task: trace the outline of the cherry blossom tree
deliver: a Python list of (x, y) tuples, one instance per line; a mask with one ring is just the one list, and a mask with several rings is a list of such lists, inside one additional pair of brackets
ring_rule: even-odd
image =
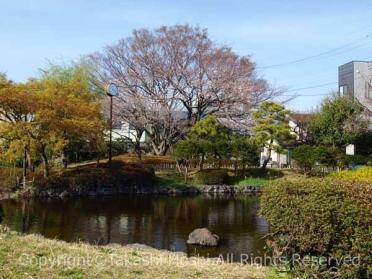
[(187, 132), (190, 127), (207, 115), (214, 115), (225, 125), (236, 130), (249, 130), (251, 123), (251, 109), (257, 107), (259, 102), (272, 98), (277, 92), (271, 89), (265, 80), (258, 77), (255, 71), (255, 65), (248, 56), (240, 56), (226, 46), (219, 46), (210, 39), (206, 30), (186, 25), (178, 25), (154, 30), (143, 29), (135, 30), (131, 36), (105, 48), (102, 52), (96, 53), (90, 56), (91, 61), (97, 65), (94, 76), (103, 83), (110, 81), (116, 82), (120, 89), (119, 98), (115, 114), (123, 120), (147, 132), (151, 139), (151, 146), (156, 154), (165, 154), (170, 147)]

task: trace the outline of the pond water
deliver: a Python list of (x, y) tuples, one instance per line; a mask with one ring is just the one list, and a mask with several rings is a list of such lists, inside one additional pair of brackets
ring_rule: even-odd
[[(265, 243), (262, 237), (268, 233), (268, 226), (265, 220), (256, 214), (259, 207), (259, 198), (250, 196), (228, 197), (208, 197), (199, 195), (195, 196), (170, 197), (166, 196), (127, 196), (84, 198), (64, 200), (9, 200), (0, 202), (2, 214), (2, 224), (6, 225), (15, 230), (26, 233), (37, 233), (49, 238), (55, 238), (67, 241), (83, 241), (98, 244), (117, 243), (121, 244), (136, 243), (142, 243), (160, 249), (185, 252), (190, 256), (199, 255), (197, 256), (213, 257), (234, 255), (234, 260), (238, 260), (241, 254), (252, 256), (262, 255)], [(206, 227), (221, 237), (221, 241), (218, 247), (203, 247), (185, 244), (189, 234), (194, 228)]]

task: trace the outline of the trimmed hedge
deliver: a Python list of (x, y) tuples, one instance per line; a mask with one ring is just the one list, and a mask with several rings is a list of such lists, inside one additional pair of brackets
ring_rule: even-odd
[(364, 167), (360, 167), (354, 170), (345, 170), (331, 173), (330, 176), (337, 178), (351, 180), (365, 181), (369, 181), (372, 185), (372, 167), (368, 167), (366, 166)]
[[(341, 181), (326, 179), (310, 179), (294, 181), (281, 181), (270, 187), (265, 188), (261, 198), (261, 205), (260, 214), (265, 217), (271, 227), (272, 237), (267, 242), (275, 255), (282, 255), (291, 260), (294, 255), (303, 257), (310, 256), (323, 260), (327, 259), (331, 261), (321, 264), (317, 262), (310, 265), (299, 262), (292, 263), (292, 268), (297, 275), (304, 274), (313, 278), (367, 278), (368, 268), (371, 273), (372, 257), (370, 252), (372, 248), (372, 186), (370, 182)], [(347, 256), (357, 260), (359, 256), (360, 262), (354, 265), (346, 262)], [(343, 261), (340, 265), (336, 264), (335, 259)]]
[(227, 182), (228, 178), (228, 171), (225, 169), (203, 169), (205, 170), (198, 171), (195, 175), (194, 179), (196, 184), (205, 185), (221, 185)]

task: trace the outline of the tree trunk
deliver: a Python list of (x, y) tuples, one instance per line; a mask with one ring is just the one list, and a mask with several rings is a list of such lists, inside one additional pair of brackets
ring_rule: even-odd
[(96, 158), (96, 168), (99, 168), (100, 166), (100, 153), (98, 150)]
[(169, 146), (167, 145), (165, 140), (164, 140), (159, 144), (158, 144), (153, 141), (151, 142), (152, 148), (155, 154), (159, 156), (165, 156), (169, 148)]
[(46, 156), (45, 151), (44, 149), (41, 153), (42, 161), (43, 161), (44, 173), (44, 177), (48, 177), (49, 175), (49, 165), (47, 155)]
[(169, 149), (169, 147), (166, 143), (165, 146), (164, 146), (162, 151), (161, 154), (162, 156), (166, 156)]
[(22, 179), (23, 187), (26, 187), (26, 182), (27, 166), (27, 155), (26, 148), (24, 148), (23, 156), (22, 169)]
[(262, 170), (266, 170), (266, 167), (269, 162), (271, 158), (272, 147), (273, 141), (274, 140), (271, 140), (269, 145), (268, 148), (268, 156), (264, 161), (262, 166)]
[(187, 184), (188, 172), (188, 167), (186, 163), (185, 166), (184, 179), (184, 183)]
[(176, 167), (179, 174), (182, 174), (182, 171), (178, 160), (176, 160)]
[(199, 169), (200, 171), (203, 170), (205, 157), (204, 153), (202, 153), (199, 165)]
[(244, 160), (242, 162), (242, 174), (245, 179), (246, 177), (246, 164)]
[(31, 156), (28, 150), (26, 149), (27, 162), (27, 166), (30, 171), (33, 172), (35, 171), (35, 168), (32, 162)]
[(140, 145), (140, 144), (138, 141), (135, 145), (135, 152), (137, 156), (137, 157), (141, 162), (142, 158), (142, 151)]
[(61, 160), (64, 168), (67, 169), (68, 163), (68, 159), (66, 153), (65, 149), (64, 151), (63, 149), (61, 152)]

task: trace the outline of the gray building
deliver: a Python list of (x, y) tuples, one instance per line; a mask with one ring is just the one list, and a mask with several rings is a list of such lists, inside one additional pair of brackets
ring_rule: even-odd
[(338, 71), (338, 76), (339, 94), (356, 98), (366, 109), (366, 114), (370, 121), (372, 126), (372, 61), (352, 61), (343, 65), (339, 66)]

